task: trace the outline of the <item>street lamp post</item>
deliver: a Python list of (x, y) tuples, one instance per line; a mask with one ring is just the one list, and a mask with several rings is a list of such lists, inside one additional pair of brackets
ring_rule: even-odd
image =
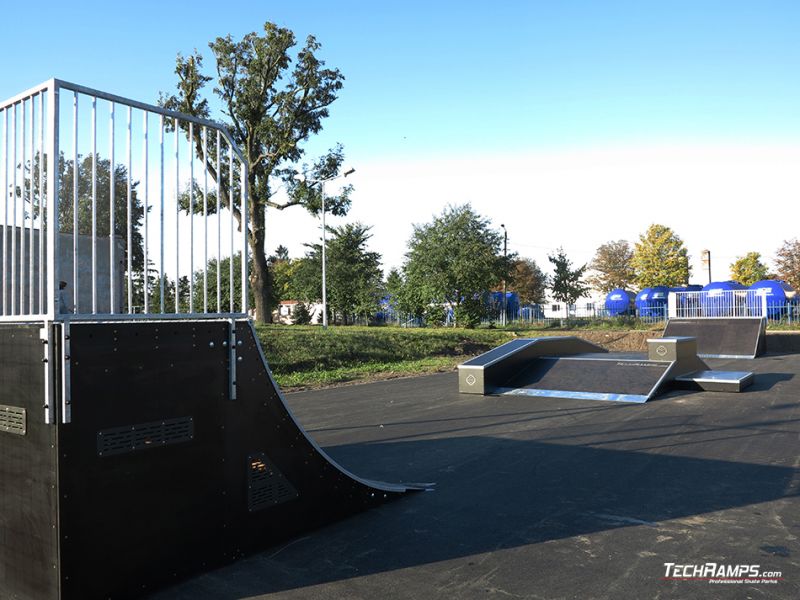
[(310, 185), (319, 184), (320, 190), (322, 215), (321, 213), (322, 233), (322, 303), (323, 317), (322, 321), (323, 329), (327, 329), (328, 325), (327, 300), (326, 270), (326, 228), (325, 217), (326, 213), (325, 194), (325, 183), (344, 177), (348, 176), (355, 172), (355, 168), (348, 168), (344, 173), (327, 178), (318, 180), (313, 180), (308, 182)]
[[(501, 323), (504, 328), (507, 323), (507, 283), (505, 275), (503, 279), (503, 283), (502, 314)], [(504, 232), (504, 268), (507, 261), (507, 230), (504, 224), (500, 225)]]

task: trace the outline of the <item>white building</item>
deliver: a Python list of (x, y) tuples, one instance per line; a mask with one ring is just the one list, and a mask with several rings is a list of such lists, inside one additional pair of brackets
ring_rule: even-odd
[(577, 300), (575, 304), (569, 305), (555, 299), (548, 293), (546, 297), (546, 302), (541, 305), (545, 318), (591, 317), (595, 316), (605, 308), (605, 294), (591, 289), (587, 295)]

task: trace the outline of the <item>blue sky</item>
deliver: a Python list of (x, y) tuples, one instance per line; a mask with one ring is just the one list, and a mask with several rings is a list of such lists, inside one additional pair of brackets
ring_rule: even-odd
[[(699, 202), (726, 204), (734, 191), (752, 187), (752, 194), (736, 200), (749, 208), (774, 200), (773, 214), (785, 214), (796, 206), (798, 189), (789, 172), (800, 140), (800, 2), (668, 2), (407, 2), (388, 4), (365, 2), (227, 2), (221, 11), (216, 3), (37, 3), (35, 15), (19, 2), (3, 8), (4, 34), (0, 40), (3, 59), (0, 97), (7, 97), (53, 76), (145, 101), (155, 101), (159, 91), (172, 89), (175, 53), (200, 49), (213, 70), (207, 42), (229, 32), (235, 37), (260, 28), (267, 19), (292, 29), (300, 39), (311, 32), (323, 45), (321, 56), (346, 76), (345, 86), (322, 133), (309, 147), (316, 152), (342, 141), (351, 162), (358, 167), (353, 217), (375, 225), (373, 245), (386, 256), (387, 267), (398, 264), (413, 222), (422, 222), (449, 203), (471, 202), (495, 221), (515, 223), (509, 233), (519, 252), (546, 262), (545, 252), (560, 243), (580, 261), (590, 259), (592, 247), (620, 236), (633, 241), (649, 222), (666, 222), (682, 234), (697, 260), (702, 246), (715, 245), (724, 261), (755, 248), (769, 258), (782, 239), (800, 234), (788, 223), (764, 223), (772, 232), (754, 234), (753, 218), (731, 216), (716, 225), (739, 241), (708, 236), (709, 224), (691, 222), (691, 208)], [(599, 222), (560, 224), (535, 240), (522, 235), (554, 207), (576, 203), (578, 215), (591, 214), (597, 205), (637, 202), (643, 215), (619, 224), (612, 215)], [(666, 179), (682, 178), (681, 198), (648, 201), (649, 186), (620, 192), (627, 185), (626, 166), (641, 173), (639, 160), (644, 160)], [(314, 223), (280, 215), (285, 222), (276, 238), (299, 255)], [(558, 195), (558, 174), (594, 182), (591, 202), (575, 187), (574, 198)], [(760, 159), (773, 180), (770, 200), (758, 194), (759, 169), (745, 182), (735, 179)], [(706, 157), (714, 164), (698, 173), (694, 167)], [(390, 206), (392, 222), (381, 221)], [(715, 173), (716, 181), (704, 179), (703, 173)], [(550, 177), (552, 185), (533, 189)]]

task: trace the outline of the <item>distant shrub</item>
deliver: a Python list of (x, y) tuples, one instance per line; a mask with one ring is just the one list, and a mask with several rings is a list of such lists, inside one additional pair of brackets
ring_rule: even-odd
[(299, 303), (296, 307), (293, 314), (293, 318), (292, 323), (298, 325), (307, 325), (311, 323), (312, 317), (309, 311), (307, 306), (303, 303)]

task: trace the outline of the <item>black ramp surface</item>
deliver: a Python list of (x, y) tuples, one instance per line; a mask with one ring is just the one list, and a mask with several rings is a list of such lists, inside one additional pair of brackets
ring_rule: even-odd
[(61, 542), (63, 599), (78, 600), (136, 597), (165, 583), (228, 562), (301, 533), (401, 496), (408, 490), (405, 486), (375, 483), (355, 478), (324, 455), (292, 418), (267, 368), (249, 322), (237, 322), (237, 399), (229, 398), (229, 324), (225, 322), (161, 322), (157, 323), (71, 324), (73, 422), (60, 428)]
[(55, 428), (44, 423), (43, 395), (44, 388), (43, 349), (39, 334), (39, 325), (4, 325), (0, 326), (0, 410), (7, 414), (0, 416), (0, 599), (36, 600), (53, 598), (58, 586), (57, 572), (53, 565), (57, 562), (56, 515), (56, 475)]
[(604, 395), (637, 396), (647, 398), (655, 388), (670, 367), (670, 363), (641, 360), (627, 360), (573, 357), (544, 357), (533, 361), (529, 367), (508, 383), (509, 388), (552, 391), (554, 396), (558, 396), (557, 392), (581, 392)]
[(762, 353), (764, 344), (762, 320), (757, 318), (709, 318), (705, 319), (669, 319), (663, 337), (680, 336), (697, 337), (697, 356), (712, 357), (744, 357), (752, 358)]

